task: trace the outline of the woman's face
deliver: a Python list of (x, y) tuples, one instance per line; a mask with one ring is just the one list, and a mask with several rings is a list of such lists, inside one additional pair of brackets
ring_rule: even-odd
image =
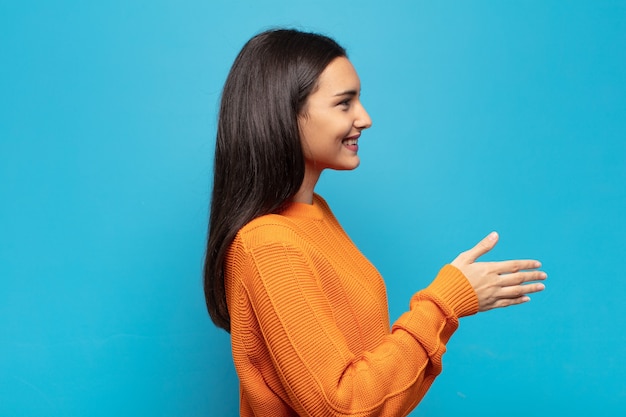
[(305, 168), (308, 174), (319, 175), (323, 169), (329, 168), (339, 170), (351, 170), (356, 168), (360, 162), (358, 155), (358, 140), (362, 130), (370, 127), (372, 122), (370, 118), (360, 101), (360, 80), (354, 68), (348, 59), (343, 56), (332, 60), (319, 77), (317, 88), (308, 98), (299, 119), (299, 125), (305, 161)]

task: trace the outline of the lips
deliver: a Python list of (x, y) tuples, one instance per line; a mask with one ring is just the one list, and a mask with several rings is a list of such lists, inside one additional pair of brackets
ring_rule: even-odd
[(358, 152), (358, 140), (360, 136), (360, 134), (355, 135), (344, 139), (342, 141), (343, 146), (349, 150), (353, 152)]
[(344, 145), (351, 146), (357, 145), (358, 140), (360, 136), (360, 132), (359, 134), (354, 135), (346, 138), (342, 140), (342, 142)]

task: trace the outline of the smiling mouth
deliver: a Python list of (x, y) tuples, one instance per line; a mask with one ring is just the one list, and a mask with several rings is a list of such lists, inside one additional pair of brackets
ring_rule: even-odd
[(342, 140), (342, 143), (347, 146), (353, 146), (357, 145), (358, 141), (361, 135), (358, 133), (354, 135), (346, 138)]

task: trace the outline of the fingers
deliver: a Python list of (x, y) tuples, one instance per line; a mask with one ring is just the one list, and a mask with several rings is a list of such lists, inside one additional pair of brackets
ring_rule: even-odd
[[(502, 288), (502, 292), (500, 294), (500, 299), (506, 299), (510, 300), (519, 298), (523, 298), (527, 295), (542, 291), (547, 287), (541, 283), (537, 283), (535, 284), (517, 285), (513, 287)], [(529, 298), (527, 301), (531, 300)]]
[[(499, 274), (491, 272), (487, 275), (492, 278), (487, 280), (488, 284), (481, 287), (475, 288), (479, 297), (479, 311), (484, 311), (496, 308), (501, 308), (524, 303), (530, 301), (528, 294), (536, 293), (545, 290), (545, 284), (535, 281), (542, 281), (547, 278), (547, 274), (543, 271), (533, 270), (510, 273)], [(491, 270), (495, 264), (500, 263), (493, 263), (486, 269)], [(523, 266), (525, 261), (510, 261), (513, 262), (520, 262)]]
[(528, 283), (534, 281), (541, 281), (547, 279), (547, 273), (540, 271), (529, 271), (503, 275), (500, 276), (500, 283), (501, 289), (498, 295), (499, 298), (504, 299), (519, 299), (522, 303), (521, 299), (528, 294), (539, 292), (545, 289), (545, 285), (542, 283)]
[(536, 293), (544, 290), (546, 286), (542, 283), (527, 283), (531, 281), (544, 280), (547, 276), (544, 272), (538, 271), (531, 271), (505, 275), (500, 277), (500, 288), (494, 292), (491, 297), (491, 302), (485, 304), (481, 310), (484, 311), (496, 308), (501, 308), (524, 303), (530, 301), (528, 294)]
[(544, 290), (545, 288), (544, 284), (540, 283), (534, 283), (532, 284), (518, 285), (500, 288), (486, 303), (479, 307), (479, 311), (485, 311), (497, 308), (501, 308), (521, 304), (530, 301), (528, 294), (536, 293)]
[(476, 262), (478, 258), (484, 255), (493, 249), (500, 238), (496, 232), (492, 232), (472, 248), (460, 254), (451, 264), (459, 269), (466, 277), (478, 297), (479, 311), (485, 311), (495, 308), (500, 308), (523, 303), (530, 301), (528, 294), (536, 293), (545, 289), (543, 284), (535, 281), (542, 281), (548, 277), (544, 272), (537, 270), (541, 265), (540, 261), (529, 259), (522, 259), (493, 262)]
[(536, 260), (507, 260), (509, 261), (490, 262), (493, 271), (499, 274), (509, 274), (518, 272), (523, 270), (527, 270), (536, 269), (541, 267), (541, 263)]
[(498, 235), (496, 232), (492, 232), (482, 240), (475, 246), (471, 249), (465, 252), (464, 254), (468, 263), (472, 263), (476, 261), (480, 257), (490, 251), (494, 247), (498, 240)]
[(508, 287), (517, 285), (521, 285), (528, 282), (535, 281), (541, 281), (547, 279), (547, 274), (542, 271), (525, 271), (527, 272), (522, 272), (500, 275), (500, 285), (504, 287)]
[(489, 309), (502, 308), (525, 303), (531, 300), (528, 296), (522, 296), (517, 298), (504, 299), (500, 299), (492, 305)]

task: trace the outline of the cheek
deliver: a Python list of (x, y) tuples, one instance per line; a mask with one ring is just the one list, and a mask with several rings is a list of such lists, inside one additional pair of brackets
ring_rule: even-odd
[(348, 136), (352, 129), (351, 123), (341, 118), (336, 117), (334, 118), (330, 118), (323, 123), (319, 125), (318, 133), (320, 138), (323, 137), (327, 141), (340, 141), (347, 136)]
[(341, 119), (340, 123), (337, 123), (338, 129), (342, 132), (339, 134), (343, 137), (342, 138), (347, 136), (352, 132), (353, 128), (353, 120), (352, 118), (345, 115), (345, 117)]

